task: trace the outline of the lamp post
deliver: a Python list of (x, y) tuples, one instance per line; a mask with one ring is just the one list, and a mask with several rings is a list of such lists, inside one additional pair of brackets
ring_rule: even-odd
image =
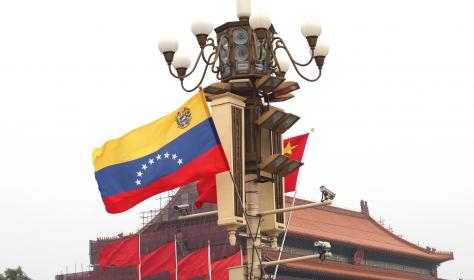
[[(292, 92), (299, 89), (298, 82), (286, 81), (285, 75), (292, 66), (300, 77), (309, 82), (316, 82), (321, 76), (323, 67), (329, 48), (325, 43), (319, 41), (321, 30), (319, 23), (312, 21), (304, 22), (301, 26), (301, 31), (308, 44), (308, 59), (303, 62), (296, 61), (283, 39), (279, 37), (269, 15), (261, 12), (251, 13), (250, 0), (237, 0), (237, 21), (227, 22), (214, 29), (216, 37), (209, 36), (213, 30), (212, 24), (205, 20), (199, 20), (192, 23), (191, 30), (196, 37), (200, 51), (193, 64), (187, 56), (178, 53), (178, 42), (172, 38), (162, 38), (159, 42), (159, 49), (164, 57), (171, 75), (180, 81), (182, 89), (188, 92), (192, 92), (201, 87), (207, 73), (212, 72), (218, 81), (203, 88), (204, 92), (211, 105), (214, 120), (231, 168), (229, 174), (217, 174), (218, 224), (226, 228), (229, 234), (229, 243), (235, 246), (236, 234), (241, 227), (246, 228), (247, 249), (247, 266), (243, 274), (248, 279), (262, 279), (265, 265), (261, 258), (262, 232), (273, 248), (277, 247), (277, 237), (284, 229), (284, 182), (282, 177), (303, 164), (282, 155), (282, 134), (300, 118), (273, 106), (272, 104), (294, 98)], [(204, 65), (200, 80), (196, 84), (189, 87), (185, 85), (186, 78), (197, 72), (197, 67), (200, 63)], [(312, 77), (304, 76), (300, 70), (305, 67), (313, 67), (314, 73)]]

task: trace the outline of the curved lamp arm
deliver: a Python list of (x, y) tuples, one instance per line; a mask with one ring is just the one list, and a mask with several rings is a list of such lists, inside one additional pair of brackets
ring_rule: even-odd
[[(272, 38), (272, 45), (274, 42), (275, 46), (275, 47), (273, 51), (276, 52), (276, 50), (281, 48), (285, 50), (287, 52), (288, 56), (293, 63), (299, 66), (303, 66), (301, 67), (307, 66), (313, 61), (314, 57), (313, 55), (311, 55), (311, 56), (310, 60), (305, 63), (300, 63), (295, 60), (289, 51), (284, 41), (279, 37), (276, 37)], [(314, 53), (314, 49), (312, 49), (311, 52), (311, 54), (315, 54)]]
[[(205, 67), (200, 80), (197, 84), (196, 86), (191, 89), (187, 89), (184, 85), (184, 79), (185, 77), (180, 78), (180, 81), (182, 89), (187, 92), (192, 92), (196, 90), (196, 89), (200, 87), (204, 79), (207, 72), (207, 70), (209, 66), (213, 67), (213, 66), (217, 60), (218, 59), (214, 59), (213, 63), (206, 63)], [(209, 61), (211, 61), (212, 57), (217, 54), (215, 53), (217, 52), (212, 52), (207, 59)], [(218, 57), (217, 55), (216, 57)]]
[(175, 78), (179, 79), (188, 77), (189, 76), (194, 72), (196, 68), (199, 63), (201, 57), (204, 51), (204, 49), (201, 49), (199, 55), (198, 55), (196, 60), (193, 66), (191, 71), (190, 71), (185, 75), (182, 77), (177, 76), (179, 75), (174, 74), (172, 70), (172, 66), (170, 65), (168, 65), (169, 71), (171, 75)]
[[(278, 37), (275, 37), (272, 41), (276, 42), (275, 43), (275, 47), (276, 48), (272, 49), (272, 53), (273, 57), (276, 57), (275, 52), (279, 49), (284, 49), (287, 54), (292, 64), (299, 76), (307, 81), (312, 82), (318, 81), (322, 74), (322, 71), (320, 67), (316, 67), (318, 68), (318, 74), (315, 79), (314, 77), (313, 79), (307, 77), (300, 72), (299, 67), (303, 67), (307, 66), (314, 60), (314, 56), (312, 55), (311, 54), (311, 59), (306, 63), (298, 63), (293, 57), (286, 46), (286, 45), (282, 39)], [(311, 49), (311, 53), (314, 54), (314, 49)], [(278, 62), (278, 60), (276, 63), (279, 68)]]
[[(213, 52), (215, 52), (215, 51), (218, 46), (215, 46), (215, 42), (214, 39), (209, 37), (207, 40), (206, 46), (205, 44), (203, 48), (204, 49), (207, 47), (211, 47)], [(209, 60), (207, 60), (205, 55), (204, 51), (201, 54), (201, 56), (203, 60), (206, 64), (209, 64)]]
[[(202, 48), (201, 49), (193, 66), (191, 70), (183, 76), (181, 76), (181, 77), (173, 72), (171, 64), (167, 66), (171, 75), (175, 78), (182, 80), (188, 77), (193, 74), (197, 67), (201, 58), (202, 58), (206, 65), (203, 73), (203, 77), (204, 77), (207, 71), (208, 66), (210, 66), (214, 67), (218, 57), (219, 51), (221, 45), (221, 41), (217, 47), (214, 44), (214, 40), (210, 38), (209, 40), (208, 38), (208, 43)], [(205, 55), (205, 51), (206, 47), (210, 47), (214, 50), (213, 51), (206, 59)], [(216, 55), (214, 59), (212, 60), (211, 60), (214, 55)], [(202, 82), (203, 78), (201, 78)]]

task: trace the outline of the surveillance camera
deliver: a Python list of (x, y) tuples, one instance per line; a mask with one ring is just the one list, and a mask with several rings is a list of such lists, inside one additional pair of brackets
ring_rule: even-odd
[(330, 242), (324, 241), (316, 241), (314, 244), (314, 245), (318, 250), (319, 251), (330, 251), (331, 247), (331, 246)]
[(333, 200), (335, 198), (336, 194), (328, 189), (324, 186), (321, 186), (320, 189), (322, 195), (321, 200), (321, 202), (324, 202), (328, 200)]
[(182, 204), (180, 205), (176, 205), (174, 206), (175, 210), (180, 210), (189, 208), (189, 204)]
[(314, 244), (319, 255), (321, 255), (318, 257), (322, 260), (324, 260), (327, 255), (330, 255), (331, 245), (329, 242), (323, 241), (316, 241)]
[(181, 216), (185, 216), (189, 214), (188, 212), (189, 206), (189, 204), (182, 204), (180, 205), (175, 205), (174, 208), (176, 211), (179, 211)]

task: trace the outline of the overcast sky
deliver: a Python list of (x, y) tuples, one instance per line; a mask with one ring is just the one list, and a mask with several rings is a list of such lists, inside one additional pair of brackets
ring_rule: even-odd
[[(306, 18), (315, 18), (323, 24), (322, 38), (331, 45), (321, 81), (307, 84), (290, 69), (287, 78), (299, 81), (301, 88), (293, 100), (278, 105), (302, 118), (286, 135), (293, 136), (314, 129), (299, 188), (299, 197), (313, 199), (320, 197), (316, 187), (324, 184), (336, 192), (336, 206), (359, 210), (359, 199), (368, 199), (371, 216), (377, 220), (381, 217), (398, 233), (411, 242), (453, 252), (456, 260), (440, 265), (440, 276), (449, 279), (474, 279), (473, 252), (474, 216), (474, 71), (473, 8), (470, 1), (376, 1), (254, 0), (254, 5), (272, 14), (274, 26), (298, 59), (303, 60), (308, 54), (306, 40), (300, 35), (300, 22)], [(198, 46), (189, 28), (194, 17), (211, 18), (215, 26), (235, 19), (235, 0), (186, 0), (158, 1), (86, 0), (80, 1), (52, 0), (34, 1), (0, 1), (0, 175), (0, 270), (21, 265), (34, 280), (52, 279), (56, 273), (88, 264), (88, 240), (101, 236), (134, 231), (139, 227), (139, 212), (157, 207), (156, 200), (151, 199), (122, 214), (110, 215), (105, 212), (95, 181), (91, 157), (92, 148), (174, 110), (189, 97), (170, 76), (156, 44), (161, 35), (173, 34), (181, 41), (180, 50), (195, 57)], [(208, 75), (206, 85), (214, 81), (214, 76)]]

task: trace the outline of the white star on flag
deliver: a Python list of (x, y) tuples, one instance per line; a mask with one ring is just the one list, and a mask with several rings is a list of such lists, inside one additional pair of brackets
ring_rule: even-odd
[[(171, 154), (167, 151), (166, 153), (162, 154), (158, 154), (154, 157), (150, 158), (147, 161), (146, 159), (144, 164), (141, 164), (141, 167), (137, 173), (136, 171), (136, 180), (133, 182), (138, 186), (142, 185), (142, 181), (147, 174), (152, 171), (147, 172), (145, 171), (149, 168), (155, 163), (158, 165), (165, 163), (166, 161), (161, 162), (161, 160), (159, 164), (159, 162), (162, 158), (163, 155), (165, 159), (170, 159), (170, 158), (176, 161), (176, 162), (179, 166), (183, 165), (183, 159), (178, 157), (178, 153), (175, 153)], [(155, 160), (156, 157), (156, 162)]]

